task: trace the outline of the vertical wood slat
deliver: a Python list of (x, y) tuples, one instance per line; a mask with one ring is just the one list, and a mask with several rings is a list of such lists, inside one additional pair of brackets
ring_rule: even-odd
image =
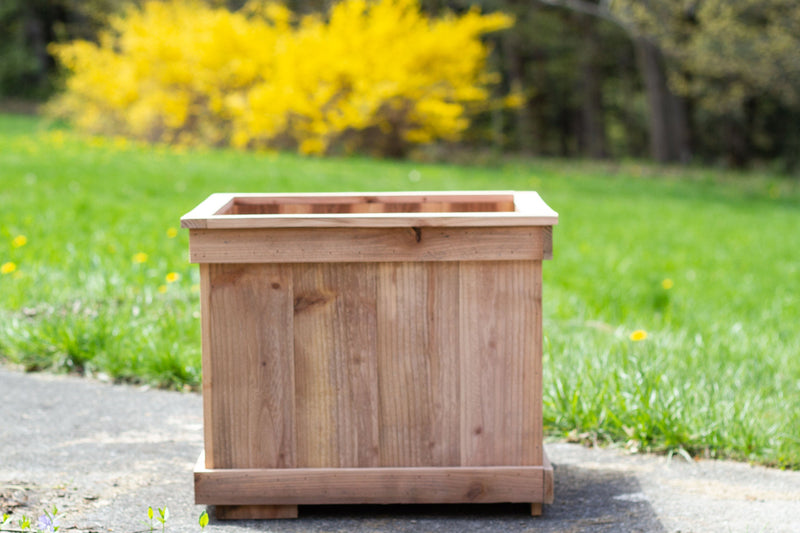
[(380, 465), (384, 467), (399, 466), (457, 466), (460, 460), (458, 407), (459, 349), (457, 316), (458, 304), (458, 264), (383, 263), (378, 266), (378, 312), (377, 317), (378, 347), (377, 356), (380, 402)]
[(216, 425), (216, 407), (213, 399), (216, 394), (215, 377), (213, 371), (213, 363), (215, 356), (211, 346), (211, 338), (210, 334), (212, 321), (211, 292), (211, 265), (207, 263), (199, 264), (200, 285), (201, 335), (202, 390), (204, 445), (205, 467), (210, 469), (219, 468), (213, 459), (217, 456), (216, 445), (218, 429)]
[(370, 467), (379, 465), (378, 390), (376, 351), (376, 288), (375, 265), (351, 263), (347, 264), (294, 264), (294, 358), (297, 377), (295, 418), (298, 427), (297, 448), (297, 467)]
[(541, 363), (537, 355), (540, 346), (536, 340), (541, 338), (539, 319), (541, 290), (536, 269), (531, 269), (532, 262), (465, 262), (460, 264), (460, 306), (459, 319), (461, 339), (461, 462), (462, 466), (542, 465), (541, 407), (537, 405), (541, 394)]
[(251, 264), (239, 265), (210, 264), (204, 267), (202, 285), (205, 290), (204, 307), (204, 368), (206, 375), (204, 392), (207, 453), (214, 468), (286, 468), (295, 466), (294, 391), (294, 366), (286, 354), (293, 351), (292, 314), (284, 312), (291, 306), (291, 273), (286, 265)]

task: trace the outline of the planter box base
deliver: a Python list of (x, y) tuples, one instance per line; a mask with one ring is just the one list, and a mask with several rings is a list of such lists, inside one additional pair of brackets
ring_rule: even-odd
[(293, 519), (298, 517), (298, 507), (295, 505), (233, 505), (229, 506), (215, 506), (214, 513), (217, 520), (251, 520), (274, 519)]
[(531, 514), (536, 516), (542, 513), (542, 503), (551, 503), (553, 499), (553, 469), (546, 457), (543, 466), (371, 468), (222, 469), (207, 469), (203, 452), (194, 470), (196, 504), (216, 505), (217, 519), (264, 519), (297, 518), (297, 505), (356, 504), (379, 504), (522, 503), (531, 503)]

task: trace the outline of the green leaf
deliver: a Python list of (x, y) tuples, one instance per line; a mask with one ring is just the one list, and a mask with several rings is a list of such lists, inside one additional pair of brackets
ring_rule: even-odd
[(208, 525), (209, 521), (209, 517), (208, 512), (204, 510), (201, 514), (199, 518), (199, 524), (201, 528), (201, 529), (206, 527)]
[(148, 516), (148, 518), (152, 520), (154, 515), (152, 507), (148, 507), (148, 512), (147, 510)]

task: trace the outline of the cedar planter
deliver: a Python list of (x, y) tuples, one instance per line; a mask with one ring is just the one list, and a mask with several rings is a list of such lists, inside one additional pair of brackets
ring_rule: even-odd
[(302, 504), (529, 502), (535, 515), (553, 498), (552, 470), (543, 452), (541, 288), (542, 260), (551, 258), (551, 233), (558, 216), (534, 192), (472, 192), (468, 193), (358, 194), (214, 194), (181, 219), (190, 232), (190, 260), (200, 264), (205, 450), (195, 470), (196, 503), (215, 505), (220, 518), (293, 518)]

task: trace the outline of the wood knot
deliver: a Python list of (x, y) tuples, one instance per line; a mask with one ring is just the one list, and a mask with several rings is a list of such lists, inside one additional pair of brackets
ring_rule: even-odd
[(326, 304), (331, 298), (331, 296), (318, 292), (314, 292), (304, 295), (297, 296), (294, 300), (294, 312), (299, 313), (315, 306), (320, 306)]
[(480, 496), (484, 494), (484, 489), (483, 485), (479, 482), (474, 482), (476, 483), (471, 484), (466, 494), (466, 498), (471, 501), (476, 499), (480, 497)]

